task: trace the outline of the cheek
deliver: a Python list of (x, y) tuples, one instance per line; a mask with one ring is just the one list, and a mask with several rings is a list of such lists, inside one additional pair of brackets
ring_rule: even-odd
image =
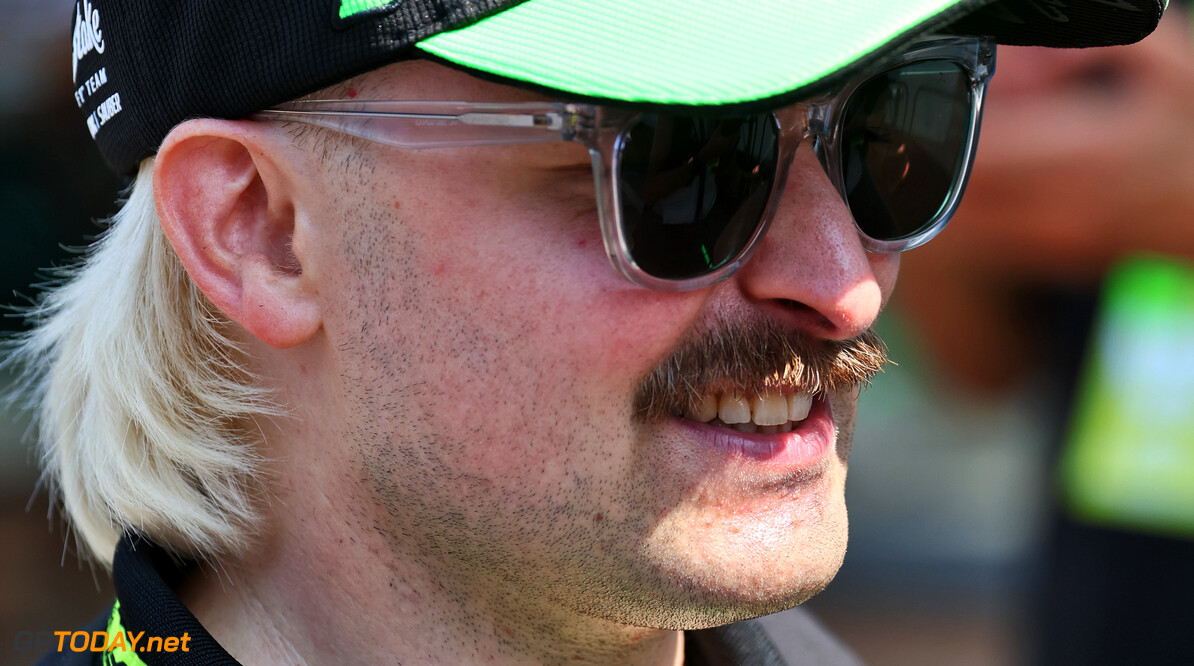
[(617, 289), (604, 256), (591, 174), (585, 169), (532, 168), (482, 156), (461, 164), (461, 160), (424, 161), (418, 167), (424, 187), (406, 188), (417, 193), (402, 209), (410, 230), (419, 237), (418, 268), (478, 295), (502, 295), (508, 290), (567, 291), (558, 282), (577, 282), (599, 289)]
[(881, 298), (881, 306), (885, 307), (893, 293), (897, 280), (901, 256), (897, 253), (868, 253), (868, 260), (880, 290)]
[(659, 294), (636, 288), (616, 275), (605, 256), (591, 196), (582, 204), (573, 196), (548, 197), (534, 189), (487, 183), (483, 187), (428, 196), (428, 206), (417, 200), (403, 207), (404, 224), (415, 245), (403, 282), (418, 284), (415, 311), (403, 316), (418, 319), (417, 335), (401, 340), (415, 360), (410, 371), (419, 375), (421, 411), (435, 426), (435, 438), (470, 449), (465, 459), (476, 474), (494, 477), (521, 471), (533, 460), (539, 483), (553, 482), (568, 475), (581, 459), (607, 455), (632, 432), (632, 395), (642, 378), (670, 351), (700, 306), (700, 297)]
[(833, 411), (836, 429), (836, 446), (839, 459), (845, 467), (848, 463), (851, 453), (861, 389), (830, 395), (831, 410)]

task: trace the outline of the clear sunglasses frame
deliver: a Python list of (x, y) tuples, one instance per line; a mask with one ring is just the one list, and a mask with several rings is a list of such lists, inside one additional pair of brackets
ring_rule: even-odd
[(601, 231), (606, 252), (616, 271), (634, 284), (661, 291), (683, 291), (707, 287), (729, 277), (744, 264), (766, 233), (778, 207), (798, 145), (812, 137), (815, 154), (843, 201), (847, 201), (840, 155), (842, 113), (853, 93), (869, 79), (898, 67), (927, 60), (957, 64), (969, 76), (970, 116), (962, 157), (945, 201), (933, 219), (912, 235), (894, 240), (873, 239), (858, 229), (863, 247), (870, 252), (897, 253), (927, 243), (945, 227), (959, 205), (974, 159), (987, 81), (994, 70), (995, 42), (974, 37), (945, 37), (920, 40), (893, 57), (883, 60), (829, 93), (770, 113), (779, 133), (776, 174), (762, 215), (751, 238), (734, 258), (708, 273), (685, 279), (659, 278), (644, 271), (635, 260), (622, 229), (622, 208), (617, 180), (623, 147), (629, 130), (648, 112), (583, 103), (557, 102), (496, 103), (439, 101), (309, 100), (291, 102), (256, 113), (254, 119), (300, 123), (317, 126), (373, 142), (408, 150), (567, 141), (583, 143), (590, 155)]

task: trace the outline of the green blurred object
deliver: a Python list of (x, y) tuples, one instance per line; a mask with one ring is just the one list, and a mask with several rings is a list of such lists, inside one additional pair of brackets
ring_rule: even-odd
[(1060, 464), (1061, 491), (1068, 509), (1079, 521), (1152, 533), (1194, 538), (1194, 266), (1169, 258), (1135, 257), (1119, 265), (1108, 278), (1065, 449)]

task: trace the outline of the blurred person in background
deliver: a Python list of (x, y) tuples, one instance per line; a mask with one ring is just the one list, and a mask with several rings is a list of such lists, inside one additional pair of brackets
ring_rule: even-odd
[(1058, 502), (1050, 512), (1036, 583), (1037, 612), (1030, 616), (1033, 661), (1042, 664), (1194, 664), (1194, 489), (1194, 213), (1194, 30), (1185, 4), (1174, 5), (1155, 33), (1136, 46), (1081, 51), (1011, 48), (1000, 50), (999, 70), (984, 117), (984, 140), (965, 202), (948, 234), (903, 263), (900, 294), (892, 303), (950, 385), (962, 388), (977, 403), (1002, 400), (1035, 381), (1059, 389), (1046, 427), (1050, 446), (1047, 496)]
[[(301, 661), (750, 663), (754, 660), (853, 661), (803, 615), (711, 629), (796, 605), (826, 585), (845, 552), (842, 489), (857, 387), (878, 369), (881, 353), (866, 332), (891, 291), (899, 249), (927, 239), (947, 218), (967, 155), (918, 169), (926, 144), (953, 135), (946, 110), (903, 127), (905, 142), (890, 144), (902, 94), (943, 73), (920, 64), (955, 60), (967, 86), (924, 89), (926, 105), (945, 99), (971, 112), (982, 80), (983, 40), (906, 41), (920, 32), (1000, 32), (1008, 39), (1071, 45), (1130, 40), (1149, 31), (1160, 7), (1089, 2), (1067, 17), (1008, 1), (988, 13), (963, 14), (979, 5), (878, 3), (863, 18), (836, 15), (828, 27), (757, 19), (745, 39), (771, 34), (774, 49), (731, 71), (734, 83), (771, 86), (727, 96), (690, 62), (699, 55), (712, 65), (750, 49), (692, 52), (659, 69), (608, 71), (618, 52), (541, 74), (557, 51), (519, 41), (534, 57), (492, 68), (504, 51), (477, 47), (557, 25), (470, 23), (472, 8), (425, 13), (376, 2), (344, 2), (337, 14), (226, 14), (79, 2), (75, 27), (76, 96), (110, 165), (139, 179), (111, 231), (65, 285), (45, 300), (21, 352), (39, 383), (45, 458), (73, 523), (96, 559), (114, 570), (118, 602), (89, 629), (185, 636), (206, 663)], [(842, 152), (797, 158), (782, 201), (786, 160), (777, 172), (760, 147), (781, 141), (769, 110), (848, 81), (864, 93), (835, 122), (850, 120)], [(568, 95), (696, 106), (762, 105), (747, 121), (644, 110), (642, 117), (545, 103), (539, 95), (420, 61), (370, 69), (409, 56), (414, 44), (458, 66)], [(481, 133), (512, 143), (563, 128), (590, 136), (593, 157), (619, 156), (645, 173), (605, 170), (542, 146), (478, 151)], [(489, 99), (450, 113), (442, 103), (363, 105), (363, 100), (444, 93)], [(915, 176), (911, 201), (891, 196), (870, 171), (890, 162)], [(369, 139), (459, 150), (416, 153), (282, 125), (303, 122)], [(734, 233), (699, 237), (684, 256), (673, 224), (716, 221)], [(338, 81), (335, 101), (301, 102), (237, 120)], [(181, 655), (120, 648), (117, 660), (167, 664)], [(948, 184), (917, 223), (916, 197), (934, 179)], [(628, 71), (644, 71), (651, 84), (630, 95), (617, 87)], [(564, 181), (586, 183), (583, 199), (544, 186)], [(547, 3), (534, 0), (503, 16), (537, 17)], [(897, 225), (870, 225), (860, 211), (883, 209)], [(611, 126), (620, 140), (606, 144), (598, 137)]]

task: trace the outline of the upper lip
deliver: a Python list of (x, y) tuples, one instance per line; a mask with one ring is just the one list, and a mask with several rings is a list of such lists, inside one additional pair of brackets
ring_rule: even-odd
[(880, 339), (870, 330), (848, 340), (812, 339), (768, 320), (753, 322), (731, 322), (727, 320), (712, 321), (678, 345), (671, 355), (647, 375), (635, 397), (635, 406), (640, 415), (650, 420), (694, 413), (707, 396), (740, 395), (749, 399), (772, 392), (785, 395), (798, 394), (825, 396), (852, 389), (869, 381), (886, 364), (886, 351)]

